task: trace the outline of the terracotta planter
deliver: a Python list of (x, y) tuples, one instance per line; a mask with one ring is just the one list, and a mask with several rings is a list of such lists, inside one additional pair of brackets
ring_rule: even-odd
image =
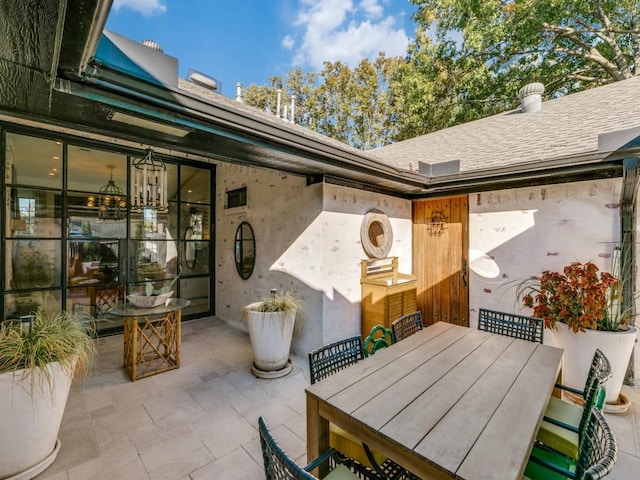
[(0, 433), (0, 479), (14, 479), (27, 480), (33, 478), (48, 467), (56, 458), (60, 445), (57, 439), (72, 380), (70, 372), (64, 370), (58, 362), (47, 365), (51, 376), (51, 384), (37, 371), (33, 391), (30, 377), (25, 380), (21, 380), (22, 371), (0, 374)]
[(289, 362), (289, 353), (291, 345), (295, 321), (295, 312), (258, 312), (250, 310), (246, 310), (249, 333), (254, 356), (254, 365), (258, 370), (267, 372), (280, 371), (286, 368)]
[(563, 323), (557, 323), (557, 330), (546, 329), (544, 336), (544, 343), (564, 349), (562, 376), (564, 384), (581, 390), (583, 389), (595, 349), (600, 349), (609, 360), (612, 368), (612, 377), (608, 380), (606, 386), (607, 394), (606, 403), (616, 403), (618, 398), (637, 335), (637, 329), (633, 327), (626, 331), (614, 332), (587, 330), (583, 333), (574, 333)]

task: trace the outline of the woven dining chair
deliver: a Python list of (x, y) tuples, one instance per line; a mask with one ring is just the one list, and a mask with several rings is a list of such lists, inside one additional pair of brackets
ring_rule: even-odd
[(410, 336), (423, 329), (423, 325), (422, 316), (420, 311), (416, 311), (402, 316), (392, 322), (391, 327), (394, 338), (394, 342), (397, 342)]
[[(366, 444), (362, 443), (359, 439), (330, 422), (330, 445), (338, 451), (338, 457), (343, 454), (368, 467), (372, 468), (381, 478), (390, 479), (406, 480), (416, 478), (404, 468), (380, 454), (371, 450)], [(360, 361), (364, 358), (364, 352), (360, 336), (354, 336), (317, 348), (309, 353), (310, 380), (312, 384), (324, 379), (341, 370)]]
[(327, 462), (330, 473), (324, 476), (324, 480), (384, 480), (379, 476), (373, 471), (353, 460), (343, 456), (337, 457), (335, 449), (329, 449), (305, 467), (301, 467), (293, 461), (279, 445), (269, 430), (262, 416), (258, 418), (260, 441), (262, 450), (266, 480), (318, 480), (310, 471)]
[(478, 318), (478, 329), (511, 337), (525, 340), (533, 342), (543, 343), (544, 323), (542, 319), (538, 318), (480, 308)]
[(310, 371), (310, 379), (313, 384), (347, 367), (356, 363), (364, 358), (361, 336), (354, 336), (318, 348), (312, 351), (308, 354)]
[(524, 480), (551, 480), (560, 479), (595, 480), (603, 478), (610, 473), (617, 460), (617, 446), (615, 437), (603, 414), (596, 408), (591, 408), (584, 436), (581, 442), (579, 455), (577, 461), (573, 461), (564, 456), (537, 446), (534, 447), (525, 471)]
[(592, 360), (583, 392), (557, 383), (555, 387), (583, 397), (583, 407), (552, 396), (545, 412), (537, 437), (537, 441), (562, 454), (574, 459), (578, 457), (580, 440), (589, 419), (590, 410), (595, 407), (601, 409), (606, 395), (605, 385), (611, 374), (611, 367), (607, 357), (597, 348)]
[(375, 325), (372, 329), (369, 335), (365, 339), (363, 343), (363, 352), (365, 357), (372, 355), (378, 350), (385, 348), (394, 343), (392, 331), (381, 325)]

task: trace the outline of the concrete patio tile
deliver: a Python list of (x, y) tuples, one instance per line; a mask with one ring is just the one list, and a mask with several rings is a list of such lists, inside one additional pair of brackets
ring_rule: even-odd
[(190, 475), (192, 480), (236, 480), (240, 479), (245, 480), (264, 480), (264, 472), (262, 465), (258, 465), (248, 453), (242, 448), (238, 448), (227, 455), (195, 471)]
[(216, 459), (206, 447), (202, 447), (197, 450), (188, 452), (184, 455), (178, 458), (174, 458), (169, 464), (150, 471), (149, 476), (151, 480), (173, 480), (181, 478), (189, 478), (189, 474), (212, 462)]
[(122, 410), (117, 408), (114, 413), (97, 418), (93, 420), (94, 425), (107, 431), (115, 433), (123, 433), (127, 434), (145, 429), (154, 425), (151, 418), (143, 405), (139, 404)]
[(189, 389), (188, 392), (203, 409), (207, 411), (218, 408), (222, 405), (230, 405), (237, 410), (244, 410), (256, 404), (245, 396), (237, 389), (223, 378), (218, 377)]
[(257, 426), (258, 417), (263, 416), (267, 422), (271, 429), (294, 419), (299, 413), (287, 406), (283, 399), (270, 399), (257, 404), (245, 410), (238, 412), (251, 424)]
[(191, 427), (194, 431), (216, 458), (220, 458), (230, 453), (240, 447), (244, 444), (258, 437), (258, 432), (254, 426), (240, 415), (234, 412), (228, 415), (217, 415), (201, 418), (202, 421)]
[(205, 410), (185, 391), (181, 389), (172, 394), (163, 396), (149, 398), (144, 402), (144, 406), (154, 423), (160, 427), (189, 422), (205, 414)]
[(163, 468), (167, 468), (176, 463), (180, 463), (182, 459), (191, 453), (201, 449), (205, 446), (202, 441), (195, 433), (188, 431), (180, 435), (164, 438), (160, 441), (145, 448), (138, 448), (139, 454), (147, 471), (150, 472)]
[(638, 478), (640, 470), (640, 458), (629, 454), (625, 452), (619, 452), (618, 459), (611, 473), (607, 476), (607, 480), (629, 480)]
[(166, 427), (161, 427), (151, 424), (144, 428), (133, 431), (128, 433), (129, 438), (134, 445), (137, 451), (148, 450), (153, 448), (154, 446), (159, 445), (171, 440), (178, 442), (183, 437), (194, 435), (193, 431), (188, 424), (183, 424)]
[(86, 462), (70, 469), (68, 480), (111, 480), (116, 479), (139, 480), (149, 480), (150, 478), (140, 458), (128, 459), (119, 459), (107, 457), (101, 457), (101, 458)]

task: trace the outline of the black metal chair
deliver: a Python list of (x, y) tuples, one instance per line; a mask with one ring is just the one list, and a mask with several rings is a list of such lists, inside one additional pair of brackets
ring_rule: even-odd
[(391, 327), (395, 343), (406, 338), (423, 329), (423, 325), (422, 316), (420, 310), (412, 313), (404, 315), (392, 322)]
[(364, 358), (361, 337), (359, 336), (354, 336), (317, 348), (309, 353), (310, 381), (313, 384), (347, 367), (356, 363)]
[(583, 407), (562, 400), (556, 397), (551, 397), (537, 436), (537, 441), (562, 454), (574, 459), (578, 458), (580, 442), (588, 422), (591, 408), (602, 408), (606, 394), (605, 384), (611, 375), (611, 367), (607, 357), (599, 349), (595, 350), (583, 392), (557, 383), (556, 388), (568, 391), (583, 398)]
[(376, 473), (355, 461), (342, 456), (338, 458), (334, 449), (329, 449), (308, 465), (304, 467), (298, 465), (284, 452), (270, 432), (262, 416), (258, 420), (261, 446), (262, 450), (266, 480), (313, 480), (318, 478), (309, 472), (327, 461), (330, 473), (323, 478), (327, 480), (353, 480), (362, 479), (383, 480)]
[(536, 445), (533, 449), (530, 459), (525, 471), (525, 479), (535, 480), (540, 479), (548, 480), (559, 479), (595, 480), (603, 478), (610, 473), (617, 459), (617, 447), (615, 437), (603, 415), (597, 408), (592, 408), (589, 415), (583, 438), (581, 442), (578, 460), (574, 461), (564, 456), (546, 450)]
[(480, 308), (478, 319), (478, 329), (511, 337), (526, 340), (533, 342), (543, 343), (544, 324), (543, 319), (510, 313), (496, 311)]
[[(360, 336), (354, 336), (317, 348), (309, 353), (310, 380), (312, 384), (324, 379), (341, 370), (360, 361), (364, 358), (364, 350)], [(368, 446), (352, 435), (330, 423), (330, 444), (338, 450), (337, 454), (339, 458), (344, 453), (349, 457), (360, 463), (371, 467), (381, 478), (390, 479), (412, 479), (416, 478), (399, 465), (379, 454), (371, 451)]]

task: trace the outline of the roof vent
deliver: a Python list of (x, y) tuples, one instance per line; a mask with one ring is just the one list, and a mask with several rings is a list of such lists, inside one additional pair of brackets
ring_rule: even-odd
[(537, 111), (542, 108), (542, 95), (544, 92), (544, 84), (535, 82), (537, 83), (531, 83), (526, 85), (519, 90), (518, 96), (521, 102), (521, 109), (522, 113), (528, 113)]
[(243, 86), (242, 83), (238, 82), (237, 84), (236, 82), (236, 95), (235, 100), (242, 103), (244, 102), (242, 95), (242, 90)]
[(152, 40), (145, 40), (141, 42), (141, 43), (146, 46), (159, 52), (163, 52), (163, 50), (159, 43), (156, 42)]
[(216, 91), (221, 91), (221, 86), (220, 82), (216, 79), (194, 70), (190, 69), (187, 74), (187, 78), (192, 82), (209, 90)]

